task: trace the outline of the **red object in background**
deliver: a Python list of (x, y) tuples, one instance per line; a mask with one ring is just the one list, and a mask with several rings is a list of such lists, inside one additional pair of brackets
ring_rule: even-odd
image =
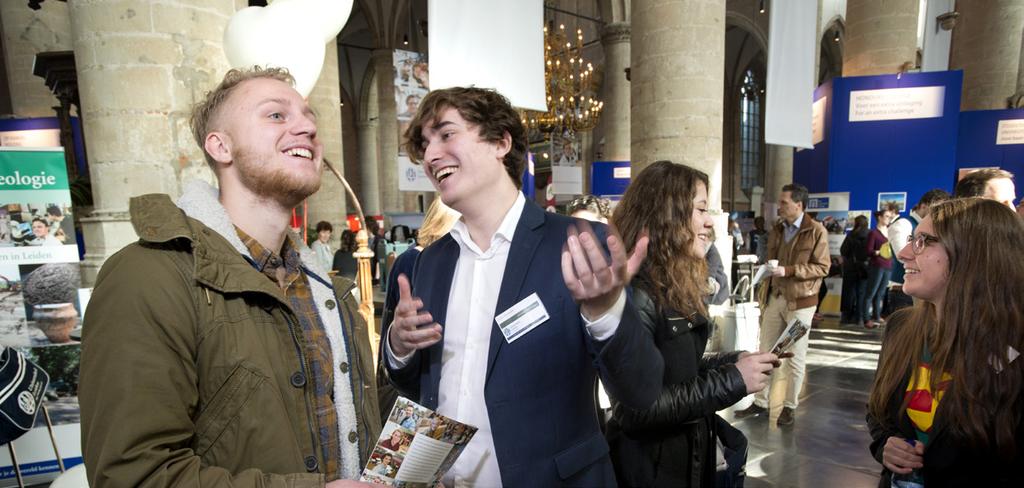
[(295, 208), (292, 209), (291, 223), (290, 227), (293, 228), (298, 228), (299, 226), (299, 221), (297, 213)]
[[(350, 230), (354, 232), (358, 232), (362, 227), (358, 215), (354, 214), (347, 214), (347, 224)], [(383, 228), (384, 217), (380, 215), (371, 215), (366, 218), (371, 218), (377, 220), (378, 224)]]
[(308, 201), (303, 201), (303, 224), (302, 228), (303, 230), (301, 233), (303, 239), (303, 243), (308, 245), (308, 238), (306, 230), (309, 228), (308, 223)]

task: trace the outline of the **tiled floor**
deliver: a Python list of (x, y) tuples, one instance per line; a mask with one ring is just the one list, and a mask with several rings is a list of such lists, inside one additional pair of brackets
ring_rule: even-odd
[(812, 329), (807, 360), (807, 378), (793, 426), (778, 428), (775, 423), (782, 397), (772, 393), (773, 406), (770, 419), (763, 416), (734, 420), (731, 411), (724, 412), (723, 417), (745, 433), (750, 443), (747, 466), (747, 487), (810, 487), (853, 488), (877, 486), (880, 466), (870, 455), (867, 447), (870, 441), (863, 416), (880, 349), (881, 331), (839, 325), (833, 320), (826, 320)]

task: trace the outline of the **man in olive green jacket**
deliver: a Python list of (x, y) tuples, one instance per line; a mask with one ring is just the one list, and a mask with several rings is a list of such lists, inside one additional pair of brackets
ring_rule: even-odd
[(365, 323), (357, 313), (350, 280), (328, 277), (309, 249), (287, 232), (289, 209), (319, 188), (323, 146), (317, 141), (315, 119), (285, 71), (257, 69), (245, 72), (231, 71), (192, 117), (195, 133), (219, 181), (220, 191), (202, 182), (187, 187), (177, 205), (166, 195), (149, 195), (131, 199), (131, 218), (139, 239), (110, 258), (101, 269), (85, 319), (80, 380), (83, 456), (91, 486), (232, 486), (329, 487), (354, 486), (380, 431), (372, 357)]

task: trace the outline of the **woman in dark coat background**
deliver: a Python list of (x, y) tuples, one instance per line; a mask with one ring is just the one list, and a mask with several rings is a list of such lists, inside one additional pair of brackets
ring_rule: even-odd
[(647, 167), (632, 182), (614, 214), (613, 223), (621, 233), (624, 245), (631, 251), (639, 238), (647, 234), (650, 239), (646, 258), (639, 273), (633, 280), (632, 298), (644, 324), (654, 336), (665, 365), (663, 390), (653, 407), (642, 411), (632, 410), (612, 400), (612, 418), (608, 426), (608, 438), (619, 484), (625, 486), (714, 487), (716, 460), (716, 412), (765, 387), (776, 356), (768, 353), (726, 352), (707, 357), (703, 355), (710, 331), (703, 299), (706, 290), (708, 271), (703, 257), (713, 220), (708, 214), (708, 179), (705, 174), (691, 168), (660, 160)]

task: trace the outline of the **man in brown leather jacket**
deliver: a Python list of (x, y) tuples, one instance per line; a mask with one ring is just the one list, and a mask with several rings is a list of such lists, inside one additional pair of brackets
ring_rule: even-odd
[(258, 69), (232, 72), (196, 107), (193, 117), (194, 134), (218, 180), (219, 190), (201, 182), (187, 187), (176, 204), (166, 195), (148, 195), (131, 199), (131, 219), (140, 240), (116, 253), (101, 268), (85, 319), (80, 380), (83, 456), (92, 488), (150, 486), (321, 487), (369, 486), (356, 482), (380, 431), (372, 359), (365, 322), (358, 315), (348, 279), (330, 278), (309, 249), (288, 232), (290, 209), (319, 189), (323, 160), (315, 119), (304, 99), (292, 87), (293, 79), (284, 70)]
[[(772, 268), (772, 276), (767, 289), (767, 303), (762, 302), (763, 309), (760, 336), (760, 350), (768, 352), (791, 320), (795, 318), (810, 325), (818, 302), (818, 292), (831, 264), (825, 227), (804, 213), (808, 198), (808, 190), (802, 185), (795, 183), (783, 186), (778, 203), (781, 220), (770, 231), (767, 250), (767, 261), (777, 260), (777, 265)], [(770, 389), (784, 386), (786, 392), (783, 408), (777, 420), (780, 426), (792, 424), (805, 374), (805, 363), (809, 333), (795, 343), (790, 350), (794, 355), (775, 372), (769, 387), (759, 392), (751, 406), (734, 414), (739, 418), (767, 413)]]

